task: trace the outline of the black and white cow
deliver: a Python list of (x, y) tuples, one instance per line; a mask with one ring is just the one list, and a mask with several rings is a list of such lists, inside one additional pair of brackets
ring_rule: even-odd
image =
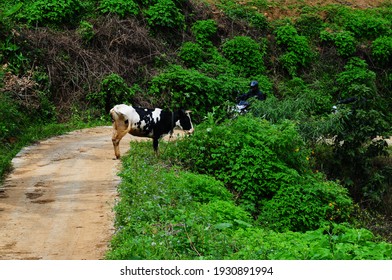
[(156, 152), (158, 151), (158, 140), (164, 135), (172, 132), (173, 128), (178, 127), (187, 133), (192, 134), (194, 130), (191, 120), (190, 111), (179, 110), (175, 112), (164, 111), (164, 110), (158, 108), (152, 109), (140, 108), (129, 106), (124, 104), (120, 104), (113, 107), (110, 111), (113, 123), (113, 132), (112, 139), (115, 155), (117, 159), (120, 158), (119, 142), (127, 133), (136, 136), (153, 138), (153, 147)]

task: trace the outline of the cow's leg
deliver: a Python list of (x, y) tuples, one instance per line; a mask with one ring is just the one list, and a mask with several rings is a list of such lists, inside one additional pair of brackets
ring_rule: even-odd
[(118, 159), (120, 158), (120, 151), (119, 146), (120, 140), (129, 132), (126, 130), (113, 129), (112, 139), (114, 150), (114, 152), (117, 160)]
[(160, 138), (154, 137), (153, 138), (153, 147), (156, 154), (157, 155), (159, 155), (158, 147), (159, 139)]

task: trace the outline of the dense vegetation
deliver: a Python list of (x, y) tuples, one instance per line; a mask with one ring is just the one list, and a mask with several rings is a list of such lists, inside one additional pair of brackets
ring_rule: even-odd
[[(276, 1), (258, 0), (247, 1), (221, 0), (206, 2), (194, 0), (38, 0), (5, 1), (0, 4), (0, 176), (8, 169), (10, 160), (23, 144), (49, 134), (90, 122), (108, 121), (107, 111), (116, 103), (171, 109), (184, 108), (192, 110), (197, 132), (191, 137), (170, 145), (159, 160), (142, 144), (124, 159), (123, 182), (119, 189), (121, 196), (117, 206), (116, 232), (108, 258), (179, 259), (368, 259), (392, 259), (391, 237), (392, 171), (391, 151), (384, 139), (391, 134), (392, 80), (392, 6), (389, 0), (377, 8), (363, 10), (341, 5), (307, 5), (303, 3), (287, 7), (296, 11), (286, 17), (276, 18), (272, 16), (279, 7)], [(249, 81), (257, 79), (263, 92), (267, 93), (267, 101), (253, 101), (248, 116), (234, 118), (227, 109), (233, 105), (237, 96), (247, 90)], [(341, 100), (355, 96), (356, 103), (338, 104)], [(331, 112), (332, 105), (337, 105), (337, 111)]]

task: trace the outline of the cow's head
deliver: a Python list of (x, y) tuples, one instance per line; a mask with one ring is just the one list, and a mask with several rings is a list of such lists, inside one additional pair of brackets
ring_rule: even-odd
[(193, 124), (192, 124), (190, 115), (191, 111), (179, 110), (177, 112), (178, 119), (176, 122), (176, 126), (180, 127), (180, 129), (184, 130), (186, 133), (191, 134), (194, 132)]

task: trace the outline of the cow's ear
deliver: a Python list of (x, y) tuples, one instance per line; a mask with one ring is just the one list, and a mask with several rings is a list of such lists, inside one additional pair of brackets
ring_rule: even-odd
[(184, 112), (188, 114), (192, 113), (192, 110), (187, 110)]

